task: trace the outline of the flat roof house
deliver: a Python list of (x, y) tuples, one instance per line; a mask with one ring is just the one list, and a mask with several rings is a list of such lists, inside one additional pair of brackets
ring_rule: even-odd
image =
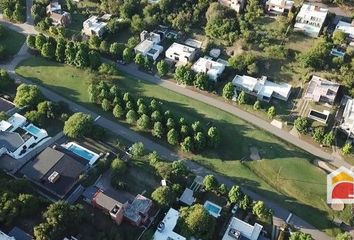
[(218, 0), (219, 3), (234, 10), (238, 13), (239, 13), (244, 9), (246, 2), (246, 0)]
[(255, 96), (260, 100), (264, 101), (269, 102), (273, 97), (284, 101), (287, 101), (290, 95), (292, 86), (286, 83), (280, 83), (280, 84), (267, 80), (267, 77), (264, 76), (260, 78), (255, 78), (250, 76), (242, 75), (244, 76), (236, 75), (232, 81), (233, 85), (239, 90)]
[(341, 129), (348, 134), (349, 137), (353, 138), (354, 136), (354, 100), (352, 99), (348, 99), (342, 116), (342, 122), (340, 126)]
[(337, 94), (339, 90), (340, 86), (338, 83), (329, 81), (329, 80), (324, 79), (317, 76), (312, 76), (312, 78), (308, 86), (304, 95), (304, 98), (308, 100), (315, 101), (313, 102), (326, 103), (332, 105), (333, 105), (336, 99)]
[(296, 22), (294, 26), (295, 29), (302, 31), (306, 34), (313, 37), (318, 37), (322, 29), (328, 14), (328, 9), (305, 3), (306, 4), (303, 4), (297, 16), (296, 17)]
[(177, 223), (177, 221), (179, 217), (179, 212), (176, 210), (172, 208), (171, 207), (160, 224), (162, 224), (163, 228), (156, 230), (156, 231), (153, 237), (153, 240), (170, 240), (168, 239), (175, 240), (186, 240), (186, 238), (180, 235), (173, 231)]
[(5, 232), (0, 231), (0, 240), (17, 240), (13, 237), (11, 237), (4, 233)]
[(136, 226), (140, 226), (146, 222), (148, 220), (149, 216), (149, 211), (151, 210), (153, 203), (152, 205), (152, 200), (145, 197), (139, 194), (135, 197), (135, 198), (132, 203), (131, 203), (125, 208), (124, 215), (125, 219), (126, 219), (132, 224)]
[(148, 33), (147, 31), (143, 31), (140, 35), (141, 41), (134, 49), (134, 50), (136, 54), (140, 53), (141, 54), (145, 57), (146, 56), (154, 61), (157, 59), (162, 52), (163, 51), (163, 47), (159, 44), (161, 41), (161, 36), (157, 33), (152, 32)]
[(354, 21), (353, 19), (351, 23), (350, 23), (342, 21), (339, 21), (336, 27), (337, 30), (341, 30), (342, 31), (348, 35), (348, 39), (350, 40), (350, 45), (354, 46)]
[(187, 64), (187, 63), (192, 61), (194, 58), (196, 54), (196, 49), (192, 47), (185, 45), (177, 43), (173, 43), (166, 51), (165, 55), (167, 59), (171, 60), (171, 61), (183, 64)]
[(105, 31), (105, 28), (107, 24), (106, 22), (102, 21), (102, 19), (97, 16), (91, 16), (91, 17), (83, 22), (83, 26), (82, 33), (88, 36), (97, 35), (95, 36), (101, 37)]
[(292, 9), (294, 5), (294, 1), (290, 0), (268, 0), (266, 3), (266, 8), (269, 13), (280, 14), (288, 14)]
[(193, 65), (191, 69), (196, 72), (199, 73), (199, 72), (204, 73), (208, 75), (209, 79), (216, 82), (225, 69), (225, 65), (222, 63), (215, 61), (214, 62), (211, 58), (205, 57), (200, 57)]
[(52, 1), (46, 8), (46, 12), (49, 17), (49, 18), (53, 20), (53, 25), (56, 26), (60, 25), (61, 26), (66, 26), (70, 24), (71, 22), (71, 14), (63, 10), (62, 9), (61, 5), (57, 2), (59, 1)]
[(88, 167), (87, 161), (68, 151), (60, 147), (52, 148), (48, 147), (22, 168), (20, 172), (28, 179), (40, 187), (48, 191), (61, 199), (64, 199), (77, 183), (81, 174), (85, 172)]
[(222, 239), (223, 240), (230, 240), (241, 239), (256, 240), (258, 239), (262, 230), (263, 226), (257, 223), (253, 226), (233, 216), (224, 235)]

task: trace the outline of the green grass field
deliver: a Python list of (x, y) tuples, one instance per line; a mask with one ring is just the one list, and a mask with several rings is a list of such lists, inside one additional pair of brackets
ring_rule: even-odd
[(1, 26), (5, 28), (5, 33), (0, 38), (0, 45), (6, 48), (4, 52), (5, 54), (5, 59), (8, 57), (15, 55), (18, 52), (25, 41), (25, 36), (10, 29), (0, 24)]
[[(208, 151), (200, 155), (193, 155), (189, 157), (207, 167), (230, 178), (239, 184), (281, 204), (318, 228), (332, 235), (336, 230), (330, 222), (335, 213), (328, 208), (325, 202), (326, 181), (324, 172), (310, 163), (314, 157), (264, 131), (259, 129), (236, 117), (223, 111), (165, 89), (159, 86), (141, 81), (127, 76), (120, 76), (114, 80), (121, 88), (129, 91), (136, 96), (154, 97), (164, 102), (165, 107), (175, 114), (185, 117), (189, 121), (201, 120), (205, 124), (210, 121), (221, 131), (222, 142), (218, 150)], [(94, 74), (65, 65), (51, 62), (41, 58), (32, 57), (19, 65), (16, 72), (24, 77), (32, 79), (45, 86), (52, 89), (60, 94), (85, 105), (94, 107), (88, 103), (87, 86), (91, 79), (95, 78)], [(250, 147), (256, 147), (259, 151), (262, 160), (253, 162), (240, 160), (249, 158), (250, 152)]]

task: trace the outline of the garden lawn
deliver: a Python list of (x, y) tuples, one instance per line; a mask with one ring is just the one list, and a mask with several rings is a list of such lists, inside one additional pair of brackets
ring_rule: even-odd
[[(200, 155), (192, 155), (188, 157), (216, 172), (228, 177), (239, 184), (264, 196), (286, 207), (318, 228), (333, 236), (337, 230), (330, 222), (335, 213), (329, 209), (325, 203), (326, 181), (326, 174), (310, 163), (314, 157), (264, 131), (259, 129), (236, 117), (223, 111), (168, 90), (156, 85), (122, 75), (114, 80), (121, 88), (129, 91), (136, 97), (141, 96), (158, 99), (163, 102), (166, 109), (170, 109), (175, 116), (182, 116), (191, 121), (200, 120), (204, 125), (210, 122), (220, 130), (222, 138), (220, 146), (215, 150), (207, 151)], [(88, 72), (73, 67), (51, 62), (41, 58), (32, 57), (19, 65), (16, 72), (24, 77), (33, 79), (39, 83), (52, 89), (60, 94), (85, 105), (89, 105), (88, 100), (87, 85), (94, 76)], [(252, 162), (248, 161), (250, 153), (250, 147), (257, 147), (262, 160)]]
[(6, 57), (4, 58), (15, 55), (20, 49), (23, 44), (24, 44), (25, 40), (25, 36), (10, 29), (0, 24), (0, 25), (4, 27), (6, 32), (5, 32), (3, 36), (0, 37), (0, 45), (5, 47), (5, 53)]

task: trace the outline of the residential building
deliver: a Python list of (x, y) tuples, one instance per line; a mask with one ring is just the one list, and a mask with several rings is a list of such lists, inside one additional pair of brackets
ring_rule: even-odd
[(71, 14), (63, 10), (62, 9), (61, 5), (57, 2), (59, 1), (52, 1), (46, 8), (46, 12), (50, 19), (52, 19), (53, 22), (52, 22), (54, 26), (58, 26), (58, 25), (62, 26), (66, 26), (70, 24), (71, 22)]
[(232, 217), (223, 237), (222, 240), (231, 240), (240, 239), (257, 240), (259, 237), (262, 230), (263, 226), (257, 223), (254, 224), (254, 226), (251, 225), (246, 222), (242, 221), (242, 220), (235, 217)]
[(306, 34), (313, 37), (318, 37), (323, 27), (327, 17), (328, 13), (328, 9), (305, 3), (306, 4), (303, 4), (297, 16), (296, 17), (296, 22), (294, 26), (295, 29), (302, 31)]
[(338, 83), (329, 81), (325, 79), (321, 78), (317, 76), (312, 76), (312, 78), (308, 86), (304, 95), (304, 99), (320, 103), (333, 105), (336, 99), (340, 86)]
[(189, 62), (193, 61), (194, 58), (196, 54), (196, 49), (192, 47), (185, 45), (177, 43), (173, 43), (166, 51), (165, 55), (167, 59), (171, 60), (171, 61), (183, 64), (187, 64)]
[(294, 1), (290, 0), (268, 0), (266, 3), (266, 9), (269, 13), (280, 14), (287, 14), (291, 11), (294, 6)]
[(10, 236), (1, 231), (0, 232), (0, 240), (17, 240), (13, 237), (10, 237)]
[(260, 78), (255, 78), (250, 76), (242, 75), (244, 76), (236, 75), (232, 81), (233, 85), (240, 91), (244, 91), (249, 94), (256, 96), (260, 100), (268, 102), (273, 98), (276, 98), (285, 101), (287, 101), (290, 95), (292, 86), (286, 83), (277, 83), (267, 80), (267, 77), (263, 76)]
[(193, 65), (191, 69), (196, 72), (199, 73), (204, 73), (208, 75), (209, 79), (216, 82), (225, 69), (225, 65), (222, 63), (215, 61), (208, 57), (200, 57)]
[(18, 159), (23, 157), (41, 145), (45, 142), (50, 139), (45, 129), (41, 129), (30, 123), (27, 123), (27, 119), (23, 116), (17, 113), (16, 113), (7, 120), (0, 121), (0, 156), (6, 154), (15, 159)]
[(134, 50), (136, 54), (140, 53), (141, 54), (145, 57), (146, 56), (150, 59), (154, 61), (157, 59), (162, 52), (163, 51), (163, 47), (159, 44), (161, 41), (161, 36), (157, 33), (152, 32), (148, 33), (147, 31), (143, 31), (140, 35), (141, 42), (134, 48)]
[(341, 30), (342, 31), (348, 35), (348, 40), (350, 41), (350, 45), (354, 46), (354, 21), (353, 19), (351, 23), (350, 23), (342, 21), (339, 21), (336, 27), (337, 30)]
[(33, 159), (26, 164), (20, 171), (23, 175), (26, 178), (41, 188), (42, 188), (54, 195), (60, 199), (65, 199), (78, 183), (81, 174), (83, 174), (88, 168), (88, 161), (59, 146), (54, 146), (55, 148), (48, 147)]
[(105, 192), (101, 190), (98, 190), (93, 197), (92, 202), (93, 205), (101, 209), (107, 214), (109, 214), (112, 219), (119, 225), (122, 223), (124, 216), (124, 210), (127, 206), (128, 203), (122, 203), (115, 198), (108, 192)]
[(132, 224), (136, 226), (140, 226), (146, 222), (148, 220), (149, 216), (149, 211), (151, 210), (153, 203), (152, 205), (152, 200), (145, 197), (139, 194), (135, 197), (135, 198), (132, 203), (131, 203), (125, 208), (124, 215), (125, 219), (129, 221)]
[(162, 221), (159, 225), (159, 226), (155, 233), (154, 232), (153, 240), (166, 240), (170, 239), (177, 240), (186, 240), (186, 238), (180, 235), (173, 231), (177, 223), (177, 221), (179, 217), (179, 213), (176, 209), (170, 208), (169, 210)]
[(350, 99), (347, 100), (344, 111), (342, 117), (342, 122), (340, 126), (341, 129), (348, 134), (349, 137), (354, 138), (354, 100), (350, 98)]
[(104, 33), (106, 28), (107, 22), (103, 21), (103, 19), (97, 16), (91, 16), (91, 17), (83, 22), (83, 26), (82, 33), (88, 36), (92, 36), (95, 35), (101, 38)]
[(192, 190), (188, 188), (187, 189), (186, 187), (184, 191), (179, 199), (180, 202), (185, 204), (189, 206), (191, 206), (196, 200), (197, 199), (193, 196), (194, 194), (193, 190)]
[(6, 98), (1, 98), (0, 96), (0, 112), (4, 112), (7, 113), (9, 112), (15, 108), (15, 105), (11, 102), (5, 99)]
[(240, 13), (244, 8), (246, 4), (246, 0), (218, 0), (220, 4), (221, 4), (234, 10), (238, 13)]
[[(17, 227), (14, 227), (9, 233), (8, 235), (15, 238), (17, 240), (32, 240), (33, 238), (32, 236), (25, 232), (21, 229)], [(1, 236), (0, 238), (1, 240)]]

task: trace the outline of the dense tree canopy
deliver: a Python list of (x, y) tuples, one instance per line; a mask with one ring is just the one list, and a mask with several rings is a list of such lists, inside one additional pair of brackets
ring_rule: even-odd
[(73, 114), (65, 123), (63, 131), (66, 136), (73, 138), (77, 138), (82, 137), (90, 133), (91, 130), (93, 126), (93, 120), (90, 115), (85, 114), (80, 112)]

